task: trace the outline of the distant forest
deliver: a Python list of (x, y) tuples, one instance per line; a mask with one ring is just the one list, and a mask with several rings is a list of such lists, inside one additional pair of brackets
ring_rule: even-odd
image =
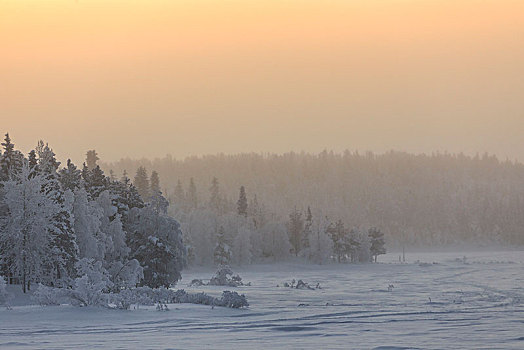
[(161, 189), (171, 203), (170, 210), (188, 231), (189, 215), (199, 210), (201, 217), (218, 199), (220, 208), (213, 208), (220, 214), (237, 211), (240, 186), (244, 187), (249, 206), (255, 205), (263, 215), (265, 221), (287, 225), (289, 235), (289, 221), (294, 213), (300, 213), (305, 220), (309, 209), (314, 219), (322, 219), (332, 223), (341, 222), (347, 230), (376, 227), (384, 233), (388, 247), (415, 246), (446, 246), (456, 244), (486, 245), (490, 244), (519, 245), (524, 243), (524, 165), (518, 162), (502, 161), (489, 154), (473, 157), (460, 154), (437, 153), (430, 155), (418, 155), (392, 151), (384, 154), (350, 152), (338, 153), (324, 151), (318, 155), (309, 153), (213, 155), (178, 160), (169, 156), (153, 160), (137, 160), (125, 159), (112, 163), (99, 163), (105, 171), (118, 177), (125, 173), (133, 175), (140, 166), (149, 172), (157, 171), (161, 180)]

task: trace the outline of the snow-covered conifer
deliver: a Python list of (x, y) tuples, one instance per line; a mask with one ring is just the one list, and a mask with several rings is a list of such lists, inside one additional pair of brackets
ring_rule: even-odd
[(86, 154), (86, 164), (88, 169), (92, 171), (93, 170), (95, 169), (97, 165), (97, 160), (98, 162), (99, 158), (96, 151), (94, 150), (88, 150)]
[(302, 247), (302, 239), (304, 227), (304, 221), (302, 217), (302, 213), (298, 211), (295, 207), (293, 212), (289, 216), (289, 220), (287, 224), (288, 233), (289, 235), (289, 239), (293, 249), (293, 252), (297, 257), (300, 252)]
[(239, 194), (239, 198), (237, 202), (237, 213), (242, 216), (247, 217), (248, 211), (247, 213), (248, 207), (248, 203), (244, 185), (243, 187), (242, 185), (240, 188)]
[(384, 237), (384, 233), (383, 233), (378, 229), (373, 227), (369, 229), (368, 234), (370, 238), (370, 252), (373, 258), (374, 258), (374, 262), (377, 262), (377, 259), (378, 255), (384, 254), (386, 253)]
[(142, 199), (145, 201), (149, 201), (150, 193), (150, 186), (147, 171), (144, 167), (140, 166), (137, 170), (133, 183)]
[(171, 217), (158, 213), (150, 205), (143, 208), (134, 208), (130, 211), (129, 220), (129, 224), (131, 229), (129, 241), (131, 252), (130, 257), (138, 260), (143, 268), (144, 278), (141, 284), (155, 288), (162, 286), (168, 287), (175, 284), (181, 277), (180, 272), (186, 263), (186, 255), (182, 240), (182, 234), (178, 222)]
[(224, 227), (220, 226), (218, 231), (217, 238), (217, 243), (214, 252), (214, 259), (215, 265), (229, 265), (231, 261), (231, 249), (229, 244), (226, 238)]
[(51, 255), (54, 261), (55, 284), (67, 283), (75, 274), (75, 264), (78, 258), (78, 248), (76, 242), (76, 238), (73, 227), (73, 219), (71, 214), (73, 202), (73, 193), (70, 191), (64, 191), (59, 181), (58, 168), (60, 164), (55, 158), (55, 154), (47, 144), (44, 145), (43, 141), (39, 141), (36, 150), (38, 157), (38, 170), (42, 177), (42, 191), (59, 209), (53, 219), (52, 225), (48, 227), (49, 233), (51, 237)]

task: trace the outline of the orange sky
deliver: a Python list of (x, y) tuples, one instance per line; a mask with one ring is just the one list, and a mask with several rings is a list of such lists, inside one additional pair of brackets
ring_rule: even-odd
[(217, 152), (268, 151), (273, 152), (357, 149), (380, 151), (394, 149), (418, 152), (444, 151), (473, 153), (486, 151), (507, 158), (524, 160), (524, 1), (494, 0), (235, 0), (139, 1), (121, 0), (0, 0), (0, 132), (9, 131), (18, 147), (27, 152), (40, 139), (47, 140), (59, 155), (80, 162), (87, 149), (96, 148), (103, 160), (113, 160), (123, 157), (162, 156), (168, 153), (178, 157)]

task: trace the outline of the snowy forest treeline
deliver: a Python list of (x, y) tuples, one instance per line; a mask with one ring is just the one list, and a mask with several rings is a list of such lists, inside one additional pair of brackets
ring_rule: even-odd
[(120, 181), (107, 176), (96, 163), (97, 157), (95, 152), (87, 152), (87, 162), (80, 169), (70, 161), (62, 168), (50, 146), (40, 141), (27, 157), (15, 148), (7, 134), (0, 155), (0, 277), (7, 277), (10, 283), (21, 283), (24, 292), (36, 284), (41, 284), (40, 295), (49, 289), (56, 296), (58, 289), (72, 291), (74, 298), (81, 299), (83, 304), (99, 303), (92, 298), (100, 298), (110, 291), (118, 293), (122, 290), (139, 286), (154, 288), (169, 287), (181, 278), (180, 272), (186, 263), (186, 254), (179, 223), (167, 214), (168, 202), (162, 195), (153, 175), (148, 197), (141, 197), (129, 179), (124, 176)]
[[(316, 254), (310, 246), (300, 252), (317, 261), (324, 259), (335, 249), (333, 242), (336, 235), (318, 233), (337, 230), (347, 236), (360, 237), (363, 246), (369, 245), (368, 229), (376, 226), (384, 233), (388, 248), (399, 249), (403, 246), (438, 247), (457, 245), (524, 245), (524, 165), (518, 162), (502, 161), (489, 154), (471, 156), (443, 153), (417, 155), (394, 151), (383, 154), (350, 152), (336, 153), (325, 151), (319, 154), (296, 153), (268, 154), (209, 155), (178, 160), (169, 156), (153, 160), (137, 160), (125, 159), (112, 163), (101, 163), (102, 168), (120, 175), (125, 170), (133, 172), (139, 167), (158, 172), (162, 180), (162, 187), (171, 205), (169, 211), (181, 221), (186, 241), (198, 251), (193, 252), (197, 263), (211, 263), (212, 251), (219, 237), (225, 235), (233, 250), (247, 251), (240, 247), (250, 243), (250, 256), (236, 254), (233, 260), (284, 259), (292, 249), (289, 238), (291, 216), (300, 216), (303, 225), (317, 234), (309, 244), (316, 245)], [(242, 225), (231, 223), (236, 212), (240, 186), (244, 186), (248, 201), (248, 214), (256, 224), (248, 230)], [(245, 230), (250, 239), (236, 233)], [(307, 220), (312, 212), (312, 220)]]

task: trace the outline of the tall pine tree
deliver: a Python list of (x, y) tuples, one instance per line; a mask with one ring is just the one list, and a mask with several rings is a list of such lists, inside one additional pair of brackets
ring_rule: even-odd
[(248, 211), (247, 213), (248, 207), (248, 203), (246, 194), (244, 186), (240, 186), (239, 198), (237, 202), (237, 213), (242, 216), (247, 217)]

